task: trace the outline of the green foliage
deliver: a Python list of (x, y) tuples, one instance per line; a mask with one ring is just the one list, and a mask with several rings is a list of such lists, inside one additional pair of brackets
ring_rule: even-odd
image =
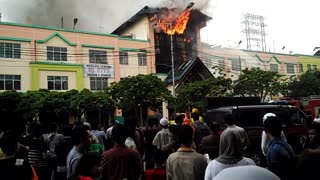
[(279, 94), (279, 92), (281, 92), (283, 88), (283, 84), (281, 79), (281, 75), (277, 72), (260, 70), (259, 68), (253, 68), (249, 70), (247, 69), (242, 71), (242, 74), (240, 75), (238, 80), (234, 81), (234, 95), (238, 95), (245, 96), (245, 95), (254, 96), (260, 97), (262, 101), (264, 101), (266, 97), (266, 96), (271, 95), (271, 96)]
[(165, 83), (157, 77), (152, 75), (143, 75), (139, 75), (125, 78), (118, 82), (114, 83), (108, 88), (108, 92), (110, 95), (113, 102), (116, 106), (121, 108), (124, 113), (133, 112), (137, 113), (139, 106), (149, 107), (154, 110), (160, 109), (162, 101), (171, 101), (172, 99), (170, 92), (167, 88)]
[(312, 95), (319, 95), (320, 93), (320, 71), (316, 71), (312, 70), (313, 71), (308, 71), (300, 76), (299, 78), (295, 78), (291, 80), (288, 84), (287, 90), (287, 94), (291, 97), (296, 98), (302, 97), (306, 97)]
[(204, 80), (186, 84), (177, 89), (177, 107), (182, 111), (186, 110), (190, 110), (193, 106), (200, 109), (204, 109), (205, 108), (204, 99), (207, 97), (217, 97), (227, 95), (228, 91), (232, 89), (231, 84), (232, 83), (231, 79), (224, 79), (223, 77), (219, 77), (217, 78), (211, 78)]

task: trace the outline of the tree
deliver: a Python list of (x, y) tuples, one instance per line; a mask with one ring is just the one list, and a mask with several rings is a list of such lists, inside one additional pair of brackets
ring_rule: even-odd
[(121, 108), (124, 114), (134, 113), (135, 117), (138, 117), (138, 114), (140, 107), (149, 107), (153, 110), (158, 110), (162, 105), (162, 101), (171, 101), (172, 97), (169, 90), (167, 89), (166, 85), (162, 80), (155, 76), (151, 75), (143, 75), (139, 75), (122, 79), (118, 82), (113, 83), (108, 89), (108, 93), (109, 93), (113, 102), (117, 107)]
[(311, 70), (313, 71), (308, 71), (300, 76), (299, 78), (295, 78), (291, 80), (288, 84), (287, 90), (289, 96), (294, 98), (305, 97), (312, 95), (319, 95), (320, 93), (320, 71), (319, 71)]
[(85, 114), (85, 112), (98, 110), (100, 114), (100, 110), (113, 109), (114, 109), (114, 105), (113, 105), (111, 100), (110, 99), (109, 94), (103, 91), (93, 92), (87, 89), (84, 89), (80, 92), (76, 91), (76, 90), (65, 92), (69, 94), (67, 95), (70, 102), (69, 106), (71, 111), (75, 113), (78, 121), (80, 121), (81, 117)]
[(20, 102), (20, 93), (19, 93), (15, 91), (7, 91), (0, 93), (0, 130), (4, 128), (4, 129), (9, 128), (22, 128), (25, 123), (21, 117), (21, 111), (18, 110), (18, 105)]
[(282, 87), (282, 81), (281, 77), (282, 77), (278, 72), (270, 71), (265, 71), (261, 70), (258, 68), (253, 68), (249, 70), (247, 69), (242, 71), (241, 75), (240, 75), (238, 80), (234, 81), (234, 95), (249, 96), (255, 96), (260, 97), (263, 102), (268, 95), (272, 96), (279, 94), (280, 91), (281, 93)]
[(205, 80), (192, 82), (184, 85), (177, 89), (177, 107), (182, 111), (189, 110), (193, 107), (197, 107), (198, 108), (203, 109), (205, 108), (204, 99), (207, 97), (216, 97), (220, 96), (227, 95), (228, 91), (231, 90), (231, 83), (232, 83), (231, 79), (224, 79), (223, 77), (220, 77), (216, 78), (210, 78)]

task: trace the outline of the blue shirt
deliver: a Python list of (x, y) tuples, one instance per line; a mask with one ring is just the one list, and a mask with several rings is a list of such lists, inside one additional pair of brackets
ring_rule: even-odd
[(267, 155), (267, 161), (268, 169), (280, 177), (280, 179), (290, 179), (289, 177), (294, 167), (295, 161), (294, 162), (295, 157), (294, 153), (290, 145), (284, 141), (280, 138), (276, 138), (270, 141), (268, 152)]

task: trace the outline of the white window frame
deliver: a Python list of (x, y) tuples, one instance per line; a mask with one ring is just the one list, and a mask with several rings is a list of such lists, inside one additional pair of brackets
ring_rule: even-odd
[[(68, 52), (66, 51), (68, 51), (66, 47), (47, 46), (47, 60), (50, 61), (67, 61), (68, 58), (67, 57)], [(52, 54), (51, 56), (48, 54)]]
[(147, 66), (147, 54), (145, 53), (138, 53), (138, 66)]
[(99, 50), (90, 49), (89, 52), (89, 63), (107, 64), (108, 64), (107, 59), (107, 51)]
[(124, 65), (128, 65), (128, 51), (119, 51), (119, 64)]
[[(68, 90), (69, 86), (68, 80), (69, 80), (68, 76), (47, 76), (47, 86), (48, 90), (54, 90), (58, 91), (63, 90)], [(51, 85), (48, 83), (53, 83), (52, 86), (52, 88), (48, 87)]]
[[(0, 74), (0, 90), (21, 90), (21, 75), (13, 74)], [(11, 86), (10, 88), (7, 86)], [(9, 85), (10, 84), (12, 85)]]
[(270, 71), (278, 72), (279, 70), (278, 64), (270, 64)]
[[(105, 90), (108, 86), (108, 78), (100, 77), (90, 77), (90, 90), (95, 91)], [(98, 89), (98, 84), (100, 84), (100, 86)], [(93, 86), (92, 82), (93, 84), (94, 82), (94, 88)]]
[(295, 69), (294, 64), (286, 64), (287, 68), (287, 74), (294, 74), (295, 72), (294, 67)]
[(0, 58), (8, 58), (17, 59), (21, 59), (21, 44), (17, 43), (0, 42)]

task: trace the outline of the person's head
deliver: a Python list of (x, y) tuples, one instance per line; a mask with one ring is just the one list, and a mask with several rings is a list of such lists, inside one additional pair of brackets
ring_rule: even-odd
[(153, 161), (156, 167), (161, 167), (164, 163), (166, 159), (166, 156), (164, 152), (158, 149), (154, 151), (153, 156)]
[(86, 126), (90, 131), (91, 129), (91, 124), (88, 122), (84, 122), (83, 125)]
[(58, 127), (56, 123), (51, 123), (50, 125), (49, 123), (48, 129), (49, 133), (56, 133), (58, 129)]
[(16, 151), (17, 153), (18, 145), (18, 138), (17, 134), (12, 131), (7, 131), (9, 132), (4, 132), (1, 139), (0, 140), (0, 147), (3, 153), (7, 155), (15, 155)]
[(220, 130), (220, 125), (216, 122), (212, 122), (210, 125), (210, 129), (213, 134), (218, 135), (218, 134)]
[(229, 113), (225, 114), (224, 119), (224, 120), (227, 125), (232, 125), (236, 122), (234, 122), (234, 117), (233, 119), (232, 114)]
[(148, 127), (152, 127), (158, 124), (158, 119), (156, 118), (149, 118), (148, 121)]
[(98, 122), (97, 121), (93, 121), (92, 123), (91, 121), (91, 129), (94, 130), (98, 130)]
[(120, 124), (117, 124), (113, 127), (112, 132), (112, 138), (115, 143), (120, 145), (124, 144), (126, 139), (127, 139), (128, 135), (128, 130), (125, 126)]
[(40, 138), (42, 136), (43, 132), (43, 128), (39, 125), (35, 125), (31, 132), (32, 137)]
[(110, 127), (115, 125), (115, 121), (116, 120), (112, 119), (109, 121), (109, 125)]
[(87, 126), (82, 125), (78, 125), (77, 127), (76, 125), (72, 131), (72, 138), (74, 145), (81, 145), (85, 148), (88, 148), (90, 144), (90, 141), (91, 135), (89, 131)]
[(163, 128), (168, 128), (169, 121), (165, 118), (161, 118), (163, 119), (160, 119), (160, 126)]
[(180, 115), (176, 116), (175, 121), (177, 125), (181, 125), (182, 124), (185, 117), (185, 115), (183, 114), (178, 114)]
[(219, 150), (219, 155), (223, 155), (229, 157), (231, 157), (237, 159), (241, 158), (243, 153), (241, 144), (241, 140), (239, 134), (233, 130), (232, 130), (227, 129), (223, 131), (220, 137)]
[(271, 116), (267, 117), (264, 121), (264, 129), (267, 134), (269, 135), (267, 136), (277, 137), (281, 137), (282, 125), (282, 123), (280, 119), (279, 119), (275, 116)]
[(267, 118), (270, 117), (278, 117), (273, 113), (266, 113), (263, 117), (263, 124)]
[(191, 145), (193, 141), (193, 130), (191, 126), (187, 125), (183, 125), (179, 128), (179, 132), (178, 137), (181, 144), (181, 145), (190, 146), (191, 146)]
[(262, 168), (258, 166), (254, 166), (250, 165), (251, 166), (242, 166), (227, 168), (221, 171), (214, 179), (217, 180), (230, 180), (234, 179), (241, 180), (280, 180), (280, 178), (270, 171), (264, 168)]
[(62, 132), (63, 136), (67, 137), (67, 136), (71, 137), (72, 135), (72, 130), (71, 126), (65, 126), (64, 128), (63, 126)]
[(200, 116), (201, 115), (197, 112), (193, 112), (192, 115), (192, 117), (194, 121), (198, 121)]
[(311, 128), (310, 130), (309, 128), (308, 137), (310, 141), (310, 143), (318, 145), (320, 145), (320, 133), (317, 129), (313, 128)]
[(99, 154), (97, 153), (95, 153), (91, 152), (93, 153), (88, 153), (83, 155), (80, 160), (78, 166), (77, 165), (75, 174), (78, 176), (83, 176), (90, 177), (94, 179), (100, 176), (101, 172), (102, 165), (101, 162), (101, 158)]

